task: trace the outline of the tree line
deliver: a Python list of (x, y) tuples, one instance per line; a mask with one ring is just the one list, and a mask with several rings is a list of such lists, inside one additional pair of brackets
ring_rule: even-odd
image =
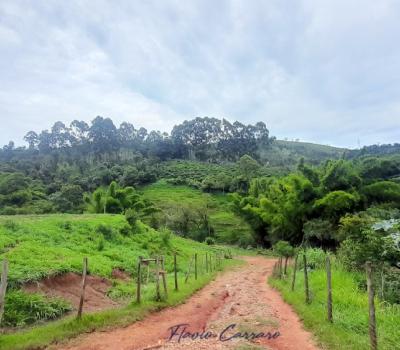
[(245, 153), (256, 157), (257, 147), (268, 145), (274, 138), (269, 138), (269, 131), (264, 122), (259, 122), (254, 125), (246, 125), (236, 121), (232, 123), (225, 119), (219, 119), (206, 117), (185, 121), (181, 124), (174, 126), (170, 134), (158, 131), (147, 131), (144, 127), (136, 128), (130, 123), (124, 122), (117, 128), (111, 119), (98, 116), (89, 124), (83, 121), (75, 120), (68, 126), (59, 120), (50, 129), (39, 132), (30, 131), (23, 137), (29, 147), (15, 147), (15, 143), (11, 140), (0, 152), (0, 159), (9, 160), (25, 153), (49, 154), (53, 152), (73, 154), (75, 150), (79, 154), (91, 154), (98, 158), (105, 158), (110, 156), (123, 157), (124, 151), (132, 150), (148, 157), (156, 157), (161, 160), (172, 159), (190, 159), (216, 161), (221, 160), (236, 161)]

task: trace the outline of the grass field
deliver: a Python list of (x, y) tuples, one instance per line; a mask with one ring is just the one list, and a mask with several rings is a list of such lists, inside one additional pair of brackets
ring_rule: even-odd
[[(312, 304), (305, 305), (304, 280), (302, 271), (298, 271), (295, 291), (291, 292), (291, 278), (281, 280), (271, 278), (269, 283), (278, 289), (288, 303), (292, 305), (303, 321), (306, 328), (313, 332), (326, 349), (337, 350), (362, 350), (369, 349), (368, 316), (368, 301), (366, 292), (359, 289), (356, 281), (365, 277), (344, 271), (340, 267), (334, 266), (332, 272), (333, 296), (333, 325), (326, 320), (326, 272), (320, 269), (309, 272), (309, 283), (312, 296)], [(381, 303), (376, 300), (376, 312), (378, 332), (378, 345), (380, 350), (389, 350), (400, 349), (400, 333), (398, 329), (400, 322), (400, 306)], [(290, 277), (293, 270), (289, 270)]]
[(80, 272), (82, 268), (82, 260), (85, 255), (89, 258), (90, 266), (90, 273), (104, 277), (110, 277), (113, 269), (118, 268), (134, 275), (138, 257), (157, 254), (167, 256), (167, 269), (172, 269), (172, 251), (176, 250), (183, 265), (187, 265), (190, 256), (196, 252), (214, 251), (214, 248), (194, 241), (181, 238), (177, 236), (160, 233), (140, 223), (136, 234), (124, 235), (119, 230), (127, 224), (123, 215), (105, 215), (101, 214), (79, 215), (63, 215), (27, 216), (0, 216), (0, 259), (6, 257), (10, 263), (9, 282), (13, 286), (30, 281), (34, 281), (49, 276), (69, 272)]
[(162, 180), (161, 181), (142, 188), (141, 189), (145, 198), (149, 199), (162, 209), (167, 209), (173, 206), (189, 205), (194, 208), (199, 208), (208, 204), (211, 224), (215, 230), (216, 237), (219, 242), (239, 244), (241, 240), (251, 240), (251, 228), (243, 219), (235, 215), (229, 208), (229, 199), (227, 194), (209, 194), (187, 186), (177, 186), (169, 184)]
[[(196, 281), (190, 279), (188, 284), (183, 284), (183, 276), (187, 269), (189, 261), (195, 252), (202, 258), (207, 253), (223, 252), (225, 248), (207, 245), (176, 236), (167, 231), (158, 232), (139, 222), (134, 232), (127, 234), (123, 229), (126, 225), (125, 217), (121, 215), (64, 215), (24, 216), (0, 216), (0, 260), (7, 258), (9, 262), (9, 287), (7, 291), (3, 325), (9, 327), (18, 326), (19, 331), (13, 334), (1, 335), (0, 340), (0, 349), (18, 349), (35, 348), (76, 335), (87, 330), (128, 323), (140, 318), (149, 311), (181, 302), (196, 290), (208, 282), (216, 273), (203, 275)], [(19, 289), (26, 283), (69, 272), (81, 273), (83, 256), (89, 259), (89, 274), (107, 278), (114, 282), (108, 294), (111, 298), (117, 299), (122, 298), (121, 303), (128, 306), (85, 316), (80, 322), (69, 316), (43, 325), (34, 325), (59, 317), (71, 308), (63, 301), (44, 297), (40, 294), (29, 294)], [(169, 281), (172, 282), (173, 254), (176, 250), (178, 257), (178, 272), (182, 288), (177, 292), (171, 293), (167, 301), (155, 302), (155, 292), (153, 283), (143, 288), (143, 303), (139, 306), (132, 303), (135, 293), (135, 287), (132, 280), (118, 281), (112, 278), (112, 270), (118, 269), (129, 273), (132, 279), (136, 277), (138, 256), (148, 257), (156, 255), (164, 255), (166, 260), (166, 269), (169, 274)], [(28, 330), (23, 328), (33, 324), (35, 328)], [(225, 266), (234, 263), (225, 259)]]
[[(91, 314), (84, 314), (82, 319), (78, 320), (73, 316), (68, 316), (60, 320), (17, 332), (0, 336), (0, 349), (5, 350), (23, 350), (40, 349), (52, 343), (65, 341), (82, 333), (105, 329), (115, 328), (127, 325), (144, 318), (148, 314), (166, 307), (177, 305), (185, 301), (189, 296), (212, 280), (219, 271), (213, 271), (212, 273), (200, 275), (196, 281), (192, 277), (188, 283), (184, 283), (184, 275), (179, 276), (179, 291), (173, 291), (173, 278), (168, 279), (169, 296), (167, 300), (159, 302), (152, 300), (154, 293), (154, 284), (144, 288), (144, 301), (139, 305), (135, 303), (131, 303), (125, 307), (117, 309), (113, 309)], [(241, 263), (239, 260), (225, 260), (223, 268), (227, 268), (235, 266)]]

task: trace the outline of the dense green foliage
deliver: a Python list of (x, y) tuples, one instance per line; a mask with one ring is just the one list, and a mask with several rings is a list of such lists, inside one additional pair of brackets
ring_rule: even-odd
[[(138, 221), (126, 231), (127, 221), (122, 215), (103, 215), (65, 215), (43, 216), (20, 216), (16, 222), (14, 217), (0, 217), (0, 260), (6, 257), (9, 261), (9, 284), (3, 321), (3, 326), (21, 326), (39, 321), (57, 318), (71, 309), (64, 300), (44, 298), (41, 294), (29, 294), (19, 290), (25, 283), (38, 281), (44, 278), (69, 272), (81, 273), (83, 256), (87, 256), (89, 260), (89, 273), (111, 279), (113, 270), (117, 269), (127, 272), (133, 279), (136, 275), (136, 262), (139, 256), (151, 256), (162, 253), (166, 258), (166, 270), (172, 273), (173, 251), (177, 251), (179, 262), (179, 273), (183, 272), (194, 252), (199, 254), (218, 251), (220, 247), (213, 247), (175, 236), (165, 229), (159, 233)], [(130, 281), (115, 281), (109, 295), (115, 298), (133, 296), (134, 290)]]
[(182, 185), (172, 185), (165, 181), (160, 181), (154, 184), (146, 186), (141, 189), (144, 198), (156, 204), (161, 210), (154, 215), (144, 220), (154, 226), (162, 227), (164, 226), (168, 227), (175, 232), (185, 237), (189, 237), (198, 240), (203, 241), (208, 237), (213, 237), (220, 243), (236, 244), (246, 248), (249, 245), (254, 245), (254, 240), (250, 226), (243, 219), (232, 212), (228, 196), (223, 194), (212, 194), (204, 193), (197, 189)]
[(71, 310), (71, 307), (65, 300), (57, 298), (47, 298), (40, 294), (34, 294), (26, 293), (20, 290), (11, 290), (6, 295), (5, 304), (7, 305), (2, 323), (2, 325), (9, 327), (22, 326), (28, 325), (40, 321), (55, 319), (61, 316), (66, 312)]
[[(143, 224), (139, 221), (136, 226), (136, 231), (126, 235), (124, 228), (127, 223), (125, 217), (121, 215), (67, 215), (33, 216), (20, 216), (17, 221), (12, 217), (0, 217), (0, 258), (7, 257), (10, 263), (9, 281), (11, 288), (26, 282), (39, 280), (45, 277), (68, 272), (80, 272), (82, 268), (82, 260), (85, 255), (90, 257), (90, 274), (111, 278), (112, 270), (117, 268), (136, 276), (135, 263), (139, 256), (147, 256), (158, 254), (172, 256), (174, 249), (179, 253), (182, 264), (187, 264), (190, 256), (195, 252), (206, 252), (209, 248), (205, 245), (172, 235), (166, 240), (156, 231)], [(172, 263), (169, 259), (166, 267), (170, 269)]]
[(272, 244), (279, 240), (286, 240), (297, 245), (306, 240), (311, 243), (332, 247), (347, 237), (341, 237), (336, 234), (340, 226), (340, 221), (344, 216), (361, 211), (373, 206), (389, 209), (399, 207), (400, 188), (398, 183), (387, 178), (388, 174), (383, 171), (390, 169), (391, 173), (400, 173), (400, 158), (394, 158), (385, 161), (385, 169), (377, 172), (377, 166), (382, 166), (383, 160), (378, 163), (367, 159), (354, 162), (344, 160), (328, 161), (319, 166), (310, 166), (301, 161), (296, 172), (282, 177), (268, 177), (252, 178), (248, 194), (244, 195), (236, 194), (232, 195), (236, 212), (242, 215), (255, 229), (259, 240)]
[[(328, 349), (364, 350), (369, 348), (368, 323), (368, 298), (365, 287), (365, 273), (347, 271), (337, 259), (332, 261), (333, 309), (333, 323), (327, 322), (326, 309), (326, 288), (325, 253), (320, 250), (309, 250), (307, 254), (309, 283), (312, 298), (311, 303), (306, 304), (304, 300), (304, 278), (303, 273), (297, 273), (295, 291), (291, 292), (291, 278), (275, 279), (270, 279), (270, 283), (281, 291), (286, 301), (292, 304), (304, 322), (305, 326), (315, 334), (320, 342)], [(379, 349), (386, 350), (397, 349), (400, 342), (400, 334), (397, 329), (400, 319), (400, 305), (391, 305), (381, 300), (376, 301), (376, 316), (377, 320)], [(287, 276), (291, 277), (292, 269), (290, 268)], [(375, 285), (379, 286), (379, 274)], [(381, 295), (378, 287), (378, 295)]]

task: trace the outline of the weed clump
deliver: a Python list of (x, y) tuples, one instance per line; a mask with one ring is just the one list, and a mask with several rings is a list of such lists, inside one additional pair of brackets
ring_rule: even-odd
[(40, 294), (30, 294), (22, 291), (12, 290), (6, 293), (5, 310), (4, 317), (1, 324), (2, 326), (13, 327), (17, 326), (19, 327), (35, 323), (35, 322), (39, 321), (55, 319), (61, 316), (72, 309), (70, 304), (64, 300), (59, 298), (54, 298), (48, 299), (44, 296)]

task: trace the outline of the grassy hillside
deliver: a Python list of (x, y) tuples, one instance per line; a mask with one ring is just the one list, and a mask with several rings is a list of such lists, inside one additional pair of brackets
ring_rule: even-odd
[[(139, 223), (134, 233), (126, 233), (126, 221), (123, 215), (65, 215), (0, 217), (0, 260), (7, 258), (9, 262), (9, 290), (7, 294), (8, 298), (3, 323), (8, 326), (23, 325), (31, 323), (37, 320), (56, 318), (69, 309), (62, 301), (55, 301), (55, 305), (49, 304), (39, 296), (35, 299), (19, 290), (21, 286), (28, 282), (38, 281), (44, 278), (71, 272), (81, 273), (83, 257), (88, 257), (89, 263), (89, 274), (111, 279), (113, 270), (117, 269), (126, 272), (132, 277), (136, 277), (136, 267), (139, 256), (147, 257), (155, 255), (165, 255), (167, 271), (172, 272), (173, 252), (177, 251), (179, 262), (179, 272), (186, 271), (189, 260), (196, 251), (200, 256), (207, 252), (211, 252), (218, 249), (193, 241), (176, 236), (167, 231), (158, 232), (143, 224)], [(131, 281), (115, 283), (109, 292), (110, 296), (116, 297), (134, 295), (134, 288), (130, 286)], [(34, 316), (27, 304), (40, 303), (45, 308), (56, 309), (55, 313)]]
[(177, 186), (169, 184), (166, 181), (162, 180), (158, 182), (142, 188), (143, 196), (152, 201), (163, 210), (167, 211), (175, 207), (189, 206), (195, 210), (208, 206), (209, 215), (211, 224), (214, 229), (217, 240), (226, 243), (234, 243), (238, 244), (242, 243), (242, 246), (246, 246), (246, 242), (251, 242), (251, 228), (243, 219), (235, 215), (229, 208), (229, 200), (228, 195), (220, 194), (209, 194), (187, 186)]
[[(338, 265), (334, 263), (332, 270), (333, 302), (333, 324), (327, 321), (326, 316), (326, 272), (321, 261), (321, 267), (309, 271), (309, 283), (312, 299), (311, 305), (305, 304), (303, 271), (298, 271), (296, 278), (296, 287), (294, 292), (291, 292), (292, 268), (289, 273), (290, 278), (282, 279), (270, 279), (271, 284), (280, 290), (285, 300), (292, 305), (304, 322), (306, 328), (310, 329), (325, 346), (328, 349), (364, 350), (369, 348), (368, 321), (368, 295), (360, 286), (359, 281), (365, 281), (365, 276), (361, 273), (353, 273), (345, 271)], [(379, 349), (386, 350), (399, 349), (400, 339), (400, 333), (397, 328), (400, 323), (400, 309), (399, 305), (376, 301), (376, 313)]]
[(234, 163), (218, 164), (206, 162), (183, 160), (174, 160), (170, 161), (167, 161), (160, 163), (159, 170), (159, 176), (166, 179), (177, 178), (189, 179), (193, 181), (201, 181), (208, 176), (215, 176), (223, 174), (233, 175), (238, 173), (238, 168)]
[[(1, 336), (0, 341), (0, 349), (31, 349), (74, 336), (87, 330), (127, 324), (143, 317), (148, 312), (165, 306), (174, 305), (182, 301), (213, 278), (217, 272), (206, 274), (201, 273), (197, 281), (191, 277), (186, 285), (183, 280), (190, 260), (195, 252), (202, 263), (205, 253), (216, 253), (224, 248), (211, 246), (176, 236), (165, 230), (158, 232), (139, 222), (134, 232), (127, 233), (125, 216), (119, 215), (64, 215), (24, 216), (0, 216), (0, 261), (7, 257), (9, 264), (9, 287), (7, 291), (3, 326), (9, 327), (23, 326), (61, 317), (72, 308), (68, 301), (42, 295), (37, 293), (31, 294), (21, 288), (28, 282), (39, 281), (44, 278), (71, 272), (81, 273), (83, 256), (89, 259), (89, 275), (102, 276), (113, 283), (107, 294), (109, 298), (124, 306), (91, 314), (85, 314), (82, 320), (77, 320), (71, 315), (57, 321)], [(143, 303), (139, 305), (132, 303), (136, 292), (134, 280), (139, 256), (147, 257), (156, 255), (165, 255), (167, 276), (170, 291), (173, 291), (173, 251), (178, 253), (179, 292), (170, 292), (167, 300), (155, 301), (155, 283), (143, 286)], [(122, 280), (112, 277), (114, 268), (128, 273), (130, 278)], [(223, 267), (236, 263), (225, 260)]]
[(113, 269), (118, 268), (134, 275), (138, 257), (156, 254), (171, 256), (174, 250), (178, 252), (182, 262), (186, 264), (189, 258), (195, 251), (200, 252), (211, 250), (206, 245), (165, 233), (160, 233), (140, 223), (135, 234), (125, 235), (120, 230), (127, 224), (123, 215), (105, 215), (101, 214), (75, 215), (64, 214), (63, 215), (29, 216), (0, 216), (0, 259), (6, 257), (10, 263), (9, 278), (11, 285), (17, 285), (25, 282), (38, 280), (47, 276), (69, 272), (80, 272), (82, 267), (82, 260), (84, 256), (89, 257), (90, 265), (90, 273), (104, 277), (110, 277)]
[(281, 167), (289, 169), (296, 165), (301, 158), (303, 158), (308, 162), (316, 164), (328, 159), (337, 159), (341, 158), (346, 149), (325, 145), (303, 142), (292, 141), (276, 140), (267, 148), (259, 151), (262, 162), (267, 163), (272, 167)]

